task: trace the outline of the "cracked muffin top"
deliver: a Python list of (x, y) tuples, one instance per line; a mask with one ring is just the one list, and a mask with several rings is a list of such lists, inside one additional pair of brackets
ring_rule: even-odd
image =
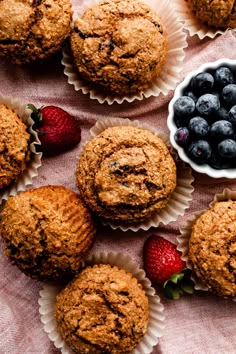
[(23, 272), (27, 275), (40, 280), (49, 279), (61, 279), (70, 277), (77, 271), (93, 244), (95, 233), (95, 227), (89, 212), (76, 193), (62, 186), (45, 186), (38, 188), (26, 191), (8, 199), (1, 213), (0, 231), (6, 256)]
[(120, 95), (136, 93), (145, 90), (162, 69), (167, 55), (167, 34), (161, 19), (148, 5), (141, 1), (113, 0), (104, 0), (85, 10), (81, 18), (75, 21), (74, 29), (70, 38), (72, 53), (79, 73), (87, 82), (108, 93)]
[(72, 13), (70, 0), (0, 0), (0, 56), (5, 58), (13, 63), (22, 64), (28, 63), (37, 60), (43, 60), (60, 50), (63, 43), (70, 33), (71, 29), (71, 25)]
[(4, 188), (16, 180), (22, 173), (27, 168), (27, 164), (30, 159), (30, 150), (29, 146), (30, 142), (30, 135), (27, 131), (27, 127), (17, 114), (9, 107), (4, 104), (0, 104), (0, 189)]
[(236, 297), (236, 201), (222, 201), (220, 202), (216, 202), (212, 207), (201, 214), (193, 225), (191, 236), (189, 242), (189, 258), (193, 266), (193, 270), (201, 282), (205, 285), (209, 287), (211, 291), (221, 296)]
[(236, 27), (236, 0), (214, 0), (216, 1), (208, 0), (187, 0), (187, 2), (194, 14), (200, 21), (214, 27), (219, 28), (225, 28), (229, 27), (234, 28)]
[(87, 143), (82, 152), (77, 165), (76, 175), (77, 183), (81, 196), (89, 207), (102, 218), (114, 221), (131, 222), (137, 222), (145, 219), (166, 206), (176, 186), (176, 165), (168, 149), (163, 140), (147, 130), (130, 126), (118, 126), (108, 128)]
[(59, 333), (68, 345), (76, 352), (82, 354), (88, 353), (93, 354), (111, 353), (112, 354), (130, 354), (146, 333), (149, 319), (149, 308), (148, 299), (141, 285), (133, 275), (115, 266), (111, 266), (107, 264), (101, 264), (85, 268), (72, 282), (57, 295), (55, 309), (55, 316)]

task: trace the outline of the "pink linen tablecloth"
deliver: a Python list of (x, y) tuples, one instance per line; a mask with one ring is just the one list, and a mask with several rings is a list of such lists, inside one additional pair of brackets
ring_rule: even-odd
[[(38, 106), (50, 104), (59, 106), (73, 115), (79, 120), (82, 130), (82, 143), (87, 138), (89, 129), (96, 121), (106, 116), (121, 117), (126, 117), (148, 123), (164, 133), (168, 133), (166, 122), (168, 103), (174, 92), (169, 93), (167, 97), (161, 96), (147, 99), (129, 104), (100, 105), (97, 101), (90, 100), (88, 96), (74, 90), (73, 86), (69, 85), (60, 62), (61, 54), (42, 66), (19, 67), (0, 62), (0, 94), (18, 97), (22, 103), (33, 103)], [(236, 304), (229, 300), (225, 300), (206, 293), (183, 297), (178, 301), (165, 300), (158, 288), (157, 290), (165, 307), (166, 325), (164, 333), (158, 344), (153, 350), (153, 354), (236, 354)], [(43, 329), (38, 310), (38, 303), (39, 291), (42, 287), (41, 283), (32, 280), (24, 275), (15, 267), (11, 265), (0, 249), (0, 354), (27, 354), (31, 353), (50, 354), (59, 352), (50, 341)], [(196, 211), (206, 208), (215, 194), (221, 192), (226, 187), (236, 189), (236, 180), (217, 180), (194, 173), (195, 177), (193, 199), (185, 215), (167, 226), (145, 232), (134, 233), (130, 232), (113, 231), (108, 227), (100, 228), (93, 251), (121, 251), (129, 254), (142, 266), (142, 251), (144, 241), (153, 231), (175, 242), (180, 227), (186, 219)], [(235, 58), (236, 37), (233, 32), (229, 31), (224, 34), (213, 39), (205, 39), (201, 41), (196, 37), (188, 38), (188, 46), (184, 63), (184, 68), (180, 75), (180, 80), (190, 71), (207, 61), (211, 61), (224, 57)], [(53, 158), (43, 158), (43, 164), (39, 171), (39, 175), (33, 181), (33, 187), (51, 184), (61, 184), (76, 191), (75, 178), (75, 157), (80, 146), (70, 151)]]

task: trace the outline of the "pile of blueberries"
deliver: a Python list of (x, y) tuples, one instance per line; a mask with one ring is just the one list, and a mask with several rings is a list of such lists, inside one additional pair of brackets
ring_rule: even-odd
[(177, 127), (174, 138), (177, 144), (182, 147), (189, 158), (199, 165), (207, 164), (216, 169), (236, 168), (236, 73), (230, 67), (224, 66), (220, 66), (219, 68), (200, 73), (192, 78), (189, 85), (185, 89), (182, 96), (175, 101), (173, 106), (174, 112), (174, 120)]

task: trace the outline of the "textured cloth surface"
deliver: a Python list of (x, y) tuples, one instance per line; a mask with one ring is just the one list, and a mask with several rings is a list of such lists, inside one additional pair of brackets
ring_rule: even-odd
[[(43, 165), (39, 171), (39, 176), (33, 180), (33, 187), (51, 184), (60, 184), (77, 191), (75, 180), (75, 158), (80, 146), (88, 136), (89, 130), (96, 121), (107, 116), (126, 117), (148, 123), (162, 132), (168, 134), (166, 122), (168, 109), (168, 103), (172, 96), (173, 92), (164, 97), (162, 95), (129, 104), (101, 105), (80, 92), (76, 92), (73, 87), (67, 83), (67, 78), (63, 73), (63, 67), (60, 62), (61, 56), (57, 57), (41, 66), (19, 67), (0, 62), (0, 94), (17, 97), (23, 103), (33, 103), (38, 106), (47, 105), (57, 105), (66, 110), (79, 120), (82, 130), (82, 141), (79, 146), (68, 152), (53, 158), (43, 158)], [(178, 301), (165, 300), (158, 289), (157, 290), (165, 306), (166, 326), (164, 334), (152, 354), (225, 354), (234, 354), (236, 349), (236, 303), (205, 293), (183, 298)], [(50, 354), (59, 352), (50, 341), (43, 329), (38, 310), (38, 297), (42, 284), (34, 281), (24, 275), (17, 269), (11, 265), (0, 249), (0, 354), (27, 354), (31, 353)], [(100, 228), (97, 240), (94, 246), (93, 251), (121, 251), (129, 254), (142, 266), (142, 250), (144, 241), (153, 231), (175, 242), (176, 237), (183, 222), (196, 211), (207, 208), (215, 193), (220, 193), (225, 187), (236, 188), (236, 180), (214, 179), (194, 173), (195, 177), (193, 199), (185, 215), (167, 226), (145, 232), (138, 233), (113, 231), (108, 227)], [(224, 34), (213, 39), (199, 40), (196, 36), (188, 39), (183, 71), (179, 75), (180, 80), (190, 71), (197, 68), (202, 63), (224, 57), (235, 58), (236, 37), (233, 32), (229, 31)]]

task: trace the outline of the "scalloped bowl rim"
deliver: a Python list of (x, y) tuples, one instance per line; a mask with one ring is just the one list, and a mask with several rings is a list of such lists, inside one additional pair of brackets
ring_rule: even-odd
[(170, 132), (170, 141), (172, 145), (177, 151), (180, 158), (191, 166), (191, 168), (197, 172), (202, 173), (214, 178), (222, 178), (222, 177), (231, 179), (236, 178), (236, 168), (228, 169), (221, 169), (217, 170), (206, 164), (198, 165), (193, 161), (188, 158), (182, 147), (181, 147), (175, 142), (174, 135), (177, 129), (174, 120), (174, 115), (173, 106), (175, 101), (183, 94), (183, 90), (187, 87), (190, 82), (191, 78), (201, 72), (208, 70), (214, 70), (223, 65), (233, 67), (236, 71), (236, 60), (224, 58), (214, 61), (205, 63), (200, 66), (195, 70), (188, 73), (184, 79), (176, 88), (173, 96), (169, 103), (168, 108), (168, 112), (167, 125)]

